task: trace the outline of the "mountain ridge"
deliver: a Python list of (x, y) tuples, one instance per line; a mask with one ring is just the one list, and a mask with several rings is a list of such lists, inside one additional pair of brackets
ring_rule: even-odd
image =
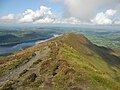
[[(26, 68), (19, 73), (19, 75), (14, 77), (9, 80), (9, 76), (7, 80), (1, 82), (1, 89), (4, 90), (8, 90), (12, 89), (19, 90), (30, 90), (28, 89), (37, 90), (88, 90), (97, 90), (95, 89), (101, 90), (105, 90), (109, 89), (114, 90), (119, 90), (120, 80), (120, 58), (116, 56), (115, 52), (112, 50), (104, 47), (100, 47), (93, 44), (85, 37), (83, 35), (76, 33), (68, 33), (63, 35), (47, 41), (35, 46), (31, 47), (7, 57), (0, 61), (0, 78), (4, 77), (5, 75), (10, 73), (12, 71), (17, 68), (19, 68), (33, 60), (34, 57), (36, 57), (36, 53), (34, 52), (39, 52), (39, 55), (45, 54), (45, 56), (41, 58), (35, 59), (36, 61), (31, 64), (28, 68)], [(43, 52), (48, 51), (46, 54)]]

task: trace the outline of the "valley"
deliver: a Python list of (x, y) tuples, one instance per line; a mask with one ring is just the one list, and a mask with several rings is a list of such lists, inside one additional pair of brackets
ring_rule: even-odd
[(70, 32), (76, 32), (80, 33), (84, 35), (94, 44), (100, 46), (102, 46), (115, 49), (120, 48), (120, 43), (119, 39), (120, 37), (120, 33), (119, 29), (116, 29), (115, 31), (110, 30), (106, 29), (87, 28), (73, 27), (32, 27), (34, 28), (30, 27), (25, 28), (21, 27), (18, 27), (20, 28), (1, 28), (0, 31), (0, 56), (6, 56), (12, 53), (16, 52), (25, 48), (31, 46), (35, 45), (36, 42), (48, 39), (52, 37), (54, 36), (52, 35), (59, 35)]

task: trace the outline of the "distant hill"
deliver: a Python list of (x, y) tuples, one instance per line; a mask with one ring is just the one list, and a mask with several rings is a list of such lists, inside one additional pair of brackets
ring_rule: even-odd
[(68, 33), (48, 41), (42, 43), (24, 50), (16, 53), (5, 58), (1, 60), (0, 61), (0, 90), (119, 90), (120, 88), (120, 56), (116, 52), (111, 49), (103, 47), (100, 47), (93, 44), (84, 36), (80, 34), (74, 33)]
[(43, 40), (53, 37), (53, 32), (55, 35), (55, 32), (47, 31), (39, 31), (35, 30), (37, 31), (31, 30), (25, 30), (27, 31), (23, 30), (18, 30), (20, 31), (14, 30), (0, 30), (0, 46), (12, 46), (20, 43), (33, 41), (42, 40)]

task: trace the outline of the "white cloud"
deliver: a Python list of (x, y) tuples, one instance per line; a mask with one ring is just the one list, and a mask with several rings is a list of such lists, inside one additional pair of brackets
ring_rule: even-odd
[(81, 23), (80, 20), (75, 18), (76, 17), (64, 18), (59, 18), (55, 16), (52, 12), (50, 8), (43, 6), (41, 6), (40, 9), (39, 9), (35, 11), (31, 10), (32, 9), (27, 9), (24, 13), (16, 15), (10, 14), (6, 16), (0, 17), (3, 19), (11, 19), (12, 20), (13, 19), (17, 21), (17, 22), (24, 23), (34, 23), (32, 24), (46, 23), (57, 24), (55, 23), (60, 24), (80, 24)]
[(97, 24), (112, 24), (113, 22), (113, 17), (116, 13), (118, 11), (110, 9), (108, 10), (104, 13), (103, 12), (97, 13), (97, 14), (94, 19), (91, 20), (92, 23)]
[(51, 21), (50, 19), (52, 19), (52, 13), (50, 9), (51, 8), (44, 7), (46, 6), (41, 6), (39, 10), (34, 11), (30, 9), (28, 9), (22, 14), (22, 18), (19, 19), (20, 22), (28, 22), (26, 23), (30, 22), (34, 22), (33, 23), (37, 22), (38, 24), (38, 22), (43, 23), (47, 23)]
[(62, 24), (81, 24), (81, 21), (80, 20), (75, 18), (76, 17), (72, 17), (68, 18), (63, 18), (55, 19), (53, 23)]
[[(62, 3), (64, 7), (64, 15), (62, 16), (69, 17), (73, 17), (81, 19), (83, 22), (83, 20), (85, 21), (89, 21), (89, 18), (93, 17), (96, 11), (101, 8), (102, 9), (106, 8), (110, 8), (112, 6), (114, 8), (115, 8), (120, 5), (120, 0), (42, 0), (42, 1), (46, 2), (44, 1), (49, 2), (47, 1), (51, 2), (51, 1), (55, 3)], [(110, 12), (112, 11), (108, 11), (108, 14), (112, 13)]]
[(9, 15), (0, 17), (1, 20), (13, 20), (15, 18), (14, 14), (7, 14)]
[(20, 22), (33, 22), (33, 20), (35, 12), (34, 13), (31, 9), (27, 9), (27, 11), (26, 11), (22, 14), (22, 18), (19, 19)]
[(116, 24), (120, 25), (120, 20), (118, 20), (113, 23)]
[[(111, 3), (115, 8), (120, 2), (120, 0), (62, 0), (64, 5), (64, 9), (65, 7), (64, 12), (64, 16), (69, 17), (75, 17), (81, 19), (83, 21), (89, 21), (90, 18), (92, 18), (97, 10), (97, 9), (107, 7), (107, 9), (110, 5)], [(110, 12), (112, 11), (108, 11), (108, 14), (112, 13)], [(59, 0), (55, 0), (53, 1), (57, 1)]]
[(117, 11), (112, 9), (108, 9), (110, 10), (107, 10), (105, 14), (108, 16), (114, 16), (115, 15)]
[[(1, 16), (0, 19), (1, 21), (5, 21), (3, 20), (11, 22), (12, 21), (16, 23), (16, 22), (21, 23), (31, 23), (36, 24), (43, 23), (48, 24), (46, 23), (55, 24), (120, 24), (120, 21), (117, 19), (115, 18), (114, 20), (114, 16), (117, 14), (118, 10), (116, 10), (110, 9), (105, 12), (103, 12), (97, 13), (95, 17), (94, 17), (91, 21), (89, 17), (89, 20), (92, 22), (85, 21), (76, 16), (76, 17), (64, 17), (60, 18), (54, 15), (50, 8), (43, 6), (42, 5), (39, 9), (34, 11), (30, 9), (28, 9), (25, 11), (23, 13), (14, 15), (15, 14), (9, 14), (5, 16)], [(73, 1), (73, 5), (76, 4), (77, 4), (77, 3)], [(73, 8), (77, 10), (78, 6), (75, 7)], [(70, 2), (72, 5), (71, 1)], [(76, 15), (76, 13), (74, 14)]]
[(102, 12), (103, 13), (98, 13), (94, 19), (92, 20), (91, 21), (96, 24), (112, 24), (112, 20), (110, 19)]
[(45, 19), (40, 19), (35, 22), (34, 23), (34, 24), (43, 23), (53, 23), (54, 21), (54, 19), (50, 18), (43, 18)]

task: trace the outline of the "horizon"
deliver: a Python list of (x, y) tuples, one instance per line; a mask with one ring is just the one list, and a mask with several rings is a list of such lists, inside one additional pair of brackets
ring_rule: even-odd
[(31, 24), (19, 24), (17, 25), (0, 25), (0, 29), (8, 29), (13, 28), (15, 31), (15, 28), (21, 29), (24, 28), (83, 28), (88, 30), (89, 31), (95, 31), (93, 30), (98, 31), (100, 28), (102, 32), (103, 30), (104, 32), (107, 31), (105, 32), (110, 31), (120, 31), (119, 27), (120, 29), (120, 25), (78, 25), (64, 24), (33, 24), (35, 25)]

